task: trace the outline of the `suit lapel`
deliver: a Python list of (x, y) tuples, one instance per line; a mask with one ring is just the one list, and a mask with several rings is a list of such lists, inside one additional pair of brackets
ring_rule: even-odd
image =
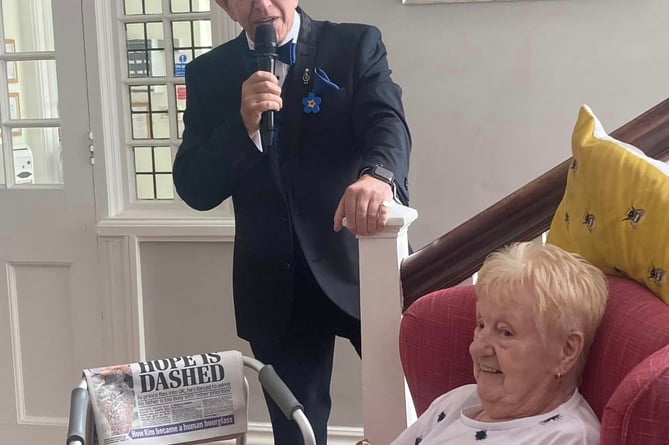
[(313, 22), (309, 16), (298, 7), (297, 9), (301, 16), (301, 24), (298, 36), (296, 62), (291, 68), (284, 85), (284, 95), (283, 99), (288, 130), (286, 135), (287, 139), (285, 145), (294, 155), (300, 148), (302, 129), (306, 115), (303, 111), (302, 99), (306, 96), (312, 85), (313, 68), (316, 54), (317, 33)]
[(234, 66), (237, 68), (241, 81), (245, 80), (257, 69), (255, 61), (251, 65), (246, 55), (249, 49), (245, 31), (243, 31), (233, 40), (234, 48), (234, 53), (237, 54)]

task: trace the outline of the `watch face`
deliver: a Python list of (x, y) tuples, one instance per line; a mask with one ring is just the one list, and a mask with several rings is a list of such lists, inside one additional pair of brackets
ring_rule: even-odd
[(372, 170), (372, 175), (377, 178), (382, 180), (390, 184), (393, 184), (394, 176), (393, 172), (383, 166), (377, 165)]

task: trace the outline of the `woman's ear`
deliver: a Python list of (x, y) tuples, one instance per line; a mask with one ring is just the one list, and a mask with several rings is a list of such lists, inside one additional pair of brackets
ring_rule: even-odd
[(560, 356), (560, 369), (557, 371), (562, 375), (566, 375), (574, 366), (580, 358), (585, 346), (584, 334), (577, 331), (573, 331), (568, 334), (561, 347)]

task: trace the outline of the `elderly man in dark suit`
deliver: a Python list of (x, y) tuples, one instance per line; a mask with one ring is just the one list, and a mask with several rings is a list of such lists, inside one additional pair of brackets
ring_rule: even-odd
[[(232, 196), (235, 214), (233, 285), (238, 336), (248, 340), (255, 356), (275, 369), (305, 407), (320, 445), (325, 445), (331, 401), (329, 392), (335, 336), (347, 337), (360, 355), (359, 262), (356, 235), (370, 235), (382, 230), (387, 221), (389, 200), (408, 204), (407, 179), (411, 141), (402, 106), (400, 87), (392, 81), (380, 30), (372, 26), (314, 21), (297, 4), (299, 0), (216, 0), (219, 5), (245, 30), (240, 36), (195, 59), (186, 67), (187, 103), (183, 141), (175, 159), (174, 178), (178, 194), (193, 208), (207, 211)], [(271, 22), (287, 59), (277, 62), (275, 73), (256, 71), (253, 50), (256, 27)], [(276, 445), (300, 444), (298, 429), (268, 400)], [(262, 113), (271, 110), (275, 112), (277, 136), (264, 139), (259, 132)], [(342, 230), (342, 218), (347, 217), (348, 230)]]

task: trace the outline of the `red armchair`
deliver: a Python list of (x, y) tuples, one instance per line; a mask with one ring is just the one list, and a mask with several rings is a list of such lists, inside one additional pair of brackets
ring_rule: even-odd
[[(601, 445), (628, 445), (669, 444), (669, 307), (645, 288), (630, 280), (609, 276), (610, 293), (606, 312), (589, 354), (580, 390), (602, 422)], [(414, 302), (404, 313), (400, 331), (400, 355), (407, 381), (418, 415), (422, 414), (436, 397), (458, 386), (475, 382), (472, 373), (472, 362), (468, 351), (475, 325), (475, 306), (473, 286), (461, 286), (435, 291)]]

